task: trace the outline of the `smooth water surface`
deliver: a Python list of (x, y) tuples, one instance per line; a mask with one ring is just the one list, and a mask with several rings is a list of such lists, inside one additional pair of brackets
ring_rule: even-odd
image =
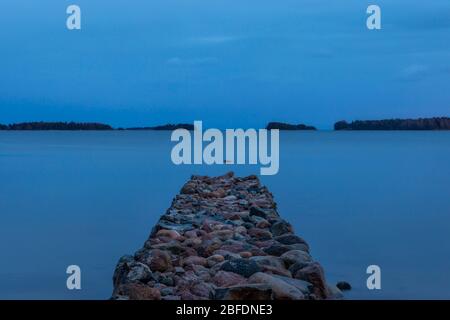
[[(170, 205), (172, 199), (191, 174), (219, 175), (233, 169), (238, 175), (259, 174), (259, 166), (174, 166), (169, 158), (172, 145), (168, 132), (0, 132), (0, 299), (107, 299), (111, 295), (113, 270), (120, 255), (132, 253), (142, 246), (153, 225)], [(274, 176), (263, 176), (262, 180), (274, 194), (281, 215), (295, 226), (296, 232), (310, 243), (313, 255), (324, 267), (330, 284), (340, 280), (350, 281), (354, 289), (345, 296), (360, 299), (396, 298), (409, 299), (450, 298), (450, 157), (450, 132), (282, 132), (280, 144), (280, 172)], [(369, 291), (366, 287), (366, 267), (373, 263), (382, 268), (382, 291)], [(66, 290), (66, 267), (73, 263), (82, 268), (82, 291)]]

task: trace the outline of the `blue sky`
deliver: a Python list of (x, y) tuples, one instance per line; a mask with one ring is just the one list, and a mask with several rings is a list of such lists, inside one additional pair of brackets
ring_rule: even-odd
[[(326, 129), (339, 120), (450, 115), (450, 1), (391, 0), (387, 1), (335, 0), (236, 1), (214, 0), (116, 0), (112, 1), (100, 0), (2, 0), (0, 7), (0, 123), (37, 120), (98, 121), (118, 126), (134, 126), (201, 120), (209, 127), (259, 127), (272, 120), (310, 124)], [(66, 30), (66, 6), (77, 3), (82, 9), (82, 31)], [(366, 27), (366, 9), (369, 4), (378, 4), (382, 10), (382, 31), (369, 31)]]

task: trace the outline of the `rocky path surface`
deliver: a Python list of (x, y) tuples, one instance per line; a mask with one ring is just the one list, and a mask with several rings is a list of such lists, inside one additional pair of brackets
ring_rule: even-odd
[(213, 299), (239, 300), (300, 299), (327, 299), (340, 298), (342, 295), (336, 287), (327, 285), (322, 266), (311, 257), (308, 244), (300, 237), (294, 234), (293, 227), (279, 216), (273, 197), (266, 187), (262, 186), (256, 176), (242, 178), (234, 177), (233, 172), (223, 176), (215, 177), (193, 176), (183, 187), (179, 195), (175, 197), (170, 207), (153, 229), (143, 248), (139, 250), (132, 256), (124, 256), (118, 261), (113, 277), (114, 287), (112, 299), (151, 299), (174, 300)]

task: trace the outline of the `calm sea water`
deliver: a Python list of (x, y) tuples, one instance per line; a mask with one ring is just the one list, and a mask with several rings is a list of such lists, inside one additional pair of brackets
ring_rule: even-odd
[[(259, 166), (174, 166), (170, 160), (171, 143), (168, 132), (0, 132), (0, 299), (108, 299), (112, 289), (112, 274), (118, 258), (141, 247), (155, 222), (170, 204), (172, 198), (191, 174), (221, 174), (231, 169), (240, 175), (259, 173)], [(348, 280), (354, 288), (346, 297), (367, 299), (392, 298), (417, 299), (450, 298), (450, 144), (450, 132), (282, 132), (280, 144), (280, 170), (279, 175), (261, 178), (274, 194), (279, 206), (279, 211), (311, 245), (313, 256), (324, 265), (328, 281)], [(382, 290), (370, 292), (366, 287), (366, 267), (372, 264), (380, 265), (382, 272)], [(82, 270), (82, 291), (66, 290), (66, 266), (78, 264)]]

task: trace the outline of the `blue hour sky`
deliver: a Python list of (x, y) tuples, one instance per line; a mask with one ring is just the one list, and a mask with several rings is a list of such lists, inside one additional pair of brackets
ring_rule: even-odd
[[(259, 127), (272, 120), (311, 124), (324, 129), (331, 128), (334, 121), (343, 120), (408, 117), (450, 116), (450, 0), (421, 1), (417, 0), (332, 0), (250, 0), (231, 1), (227, 0), (94, 0), (2, 0), (0, 7), (0, 123), (42, 120), (100, 121), (117, 126), (138, 126), (203, 120), (206, 127)], [(366, 27), (366, 9), (369, 4), (378, 4), (382, 10), (382, 31), (369, 31)], [(82, 31), (66, 30), (66, 7), (77, 3), (82, 9)]]

